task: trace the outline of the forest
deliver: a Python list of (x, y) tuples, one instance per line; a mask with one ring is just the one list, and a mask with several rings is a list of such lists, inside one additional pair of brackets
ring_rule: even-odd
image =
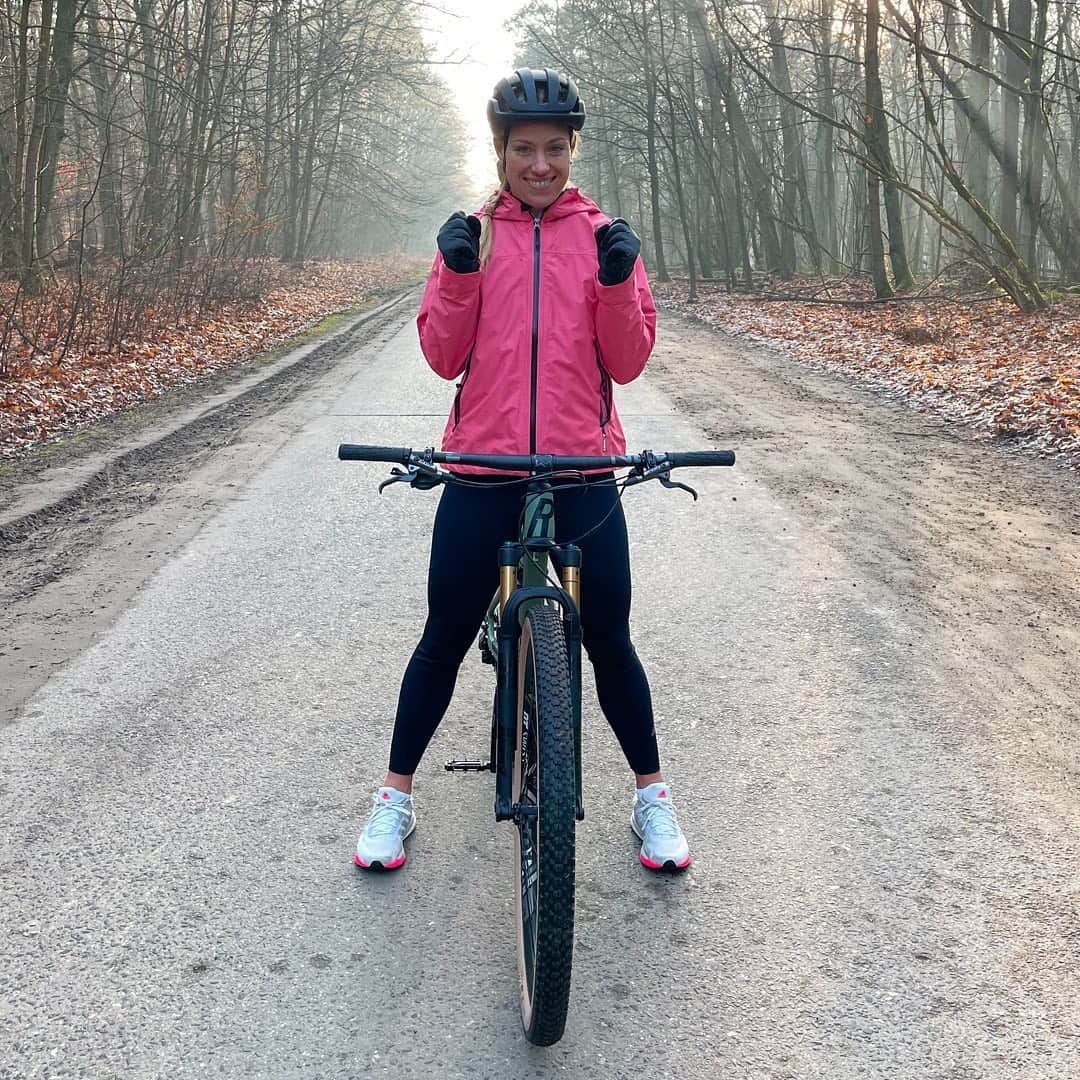
[[(589, 117), (574, 179), (609, 212), (634, 221), (657, 290), (690, 309), (704, 299), (886, 305), (883, 315), (935, 338), (925, 301), (1001, 305), (1020, 314), (1051, 312), (1068, 321), (1057, 356), (1071, 393), (1077, 350), (1074, 293), (1080, 278), (1080, 18), (1075, 0), (548, 0), (509, 13), (521, 64), (558, 67), (577, 80)], [(366, 289), (415, 277), (446, 212), (478, 204), (465, 170), (467, 128), (422, 31), (423, 4), (394, 0), (3, 0), (0, 34), (0, 266), (4, 312), (0, 380), (69, 381), (72, 356), (116, 354), (233, 304), (239, 313), (275, 293), (286, 308), (300, 273), (358, 274)]]
[(1080, 95), (1076, 3), (1024, 0), (971, 2), (784, 0), (601, 3), (577, 0), (544, 8), (529, 18), (525, 55), (539, 50), (577, 75), (597, 120), (589, 131), (599, 150), (584, 162), (585, 186), (645, 224), (654, 268), (662, 279), (671, 263), (686, 270), (692, 286), (699, 275), (749, 289), (763, 278), (784, 282), (801, 272), (828, 277), (861, 271), (882, 299), (932, 281), (990, 283), (1022, 310), (1043, 309), (1051, 290), (1080, 280)]

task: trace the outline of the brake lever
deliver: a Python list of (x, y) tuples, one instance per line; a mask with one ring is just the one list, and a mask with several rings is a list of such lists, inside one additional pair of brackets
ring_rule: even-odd
[(379, 494), (388, 486), (395, 483), (405, 482), (419, 490), (431, 490), (444, 482), (444, 474), (437, 466), (421, 461), (417, 464), (411, 465), (404, 472), (395, 465), (391, 470), (391, 476), (380, 483), (378, 490)]
[(391, 469), (391, 476), (380, 483), (378, 489), (378, 494), (382, 494), (383, 490), (388, 486), (395, 483), (404, 482), (411, 482), (413, 478), (411, 472), (404, 472), (396, 466)]
[(671, 480), (670, 476), (670, 472), (666, 471), (659, 474), (658, 479), (662, 486), (671, 489), (680, 489), (690, 493), (696, 502), (698, 498), (698, 494), (695, 489), (683, 483)]
[(666, 488), (683, 490), (691, 494), (695, 502), (699, 496), (691, 486), (670, 479), (670, 473), (671, 467), (666, 458), (658, 456), (647, 450), (643, 455), (644, 460), (643, 465), (639, 470), (631, 474), (623, 483), (624, 487), (634, 486), (651, 480), (656, 479)]

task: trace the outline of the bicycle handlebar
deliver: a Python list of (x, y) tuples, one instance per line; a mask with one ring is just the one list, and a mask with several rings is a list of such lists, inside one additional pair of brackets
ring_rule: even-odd
[(704, 466), (734, 466), (736, 453), (730, 450), (718, 450), (679, 452), (646, 452), (630, 455), (590, 456), (506, 455), (463, 454), (433, 451), (418, 452), (411, 449), (352, 444), (341, 444), (338, 449), (339, 460), (381, 461), (407, 466), (418, 463), (478, 466), (499, 470), (531, 472), (535, 470), (568, 471), (625, 468), (649, 468), (665, 463), (669, 468)]
[(340, 460), (352, 460), (389, 462), (405, 465), (409, 464), (413, 453), (412, 449), (383, 447), (371, 445), (341, 444), (338, 449), (338, 456)]
[(664, 458), (671, 463), (672, 467), (707, 466), (733, 466), (735, 462), (735, 451), (728, 450), (710, 451), (667, 452), (656, 455)]

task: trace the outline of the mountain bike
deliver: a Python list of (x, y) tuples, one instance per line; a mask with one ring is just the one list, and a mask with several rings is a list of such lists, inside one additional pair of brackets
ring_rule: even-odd
[(521, 1023), (529, 1042), (548, 1046), (563, 1037), (569, 999), (574, 930), (575, 823), (583, 819), (581, 740), (581, 549), (573, 543), (556, 544), (554, 485), (585, 484), (584, 473), (628, 469), (626, 476), (610, 480), (624, 489), (654, 479), (697, 496), (693, 489), (670, 478), (671, 469), (690, 466), (733, 466), (733, 451), (653, 452), (615, 456), (481, 455), (344, 444), (338, 450), (339, 459), (394, 463), (390, 477), (378, 485), (380, 494), (390, 484), (404, 482), (422, 490), (445, 484), (475, 484), (468, 476), (440, 466), (469, 466), (525, 474), (506, 480), (525, 487), (518, 538), (503, 542), (498, 550), (499, 584), (483, 620), (478, 643), (482, 660), (495, 667), (496, 689), (492, 713), (489, 760), (456, 760), (445, 764), (450, 772), (490, 771), (495, 773), (495, 819), (513, 822)]

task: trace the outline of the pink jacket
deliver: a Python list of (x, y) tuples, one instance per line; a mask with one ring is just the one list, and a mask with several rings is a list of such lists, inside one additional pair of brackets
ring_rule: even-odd
[(641, 259), (626, 282), (606, 287), (599, 284), (595, 229), (611, 220), (575, 188), (568, 188), (543, 214), (538, 223), (508, 191), (494, 209), (494, 244), (487, 270), (466, 275), (449, 271), (438, 254), (426, 286), (417, 321), (422, 351), (433, 370), (448, 380), (461, 376), (442, 442), (445, 451), (482, 453), (580, 455), (625, 453), (625, 437), (612, 400), (612, 382), (627, 383), (641, 373), (655, 341), (655, 307)]

